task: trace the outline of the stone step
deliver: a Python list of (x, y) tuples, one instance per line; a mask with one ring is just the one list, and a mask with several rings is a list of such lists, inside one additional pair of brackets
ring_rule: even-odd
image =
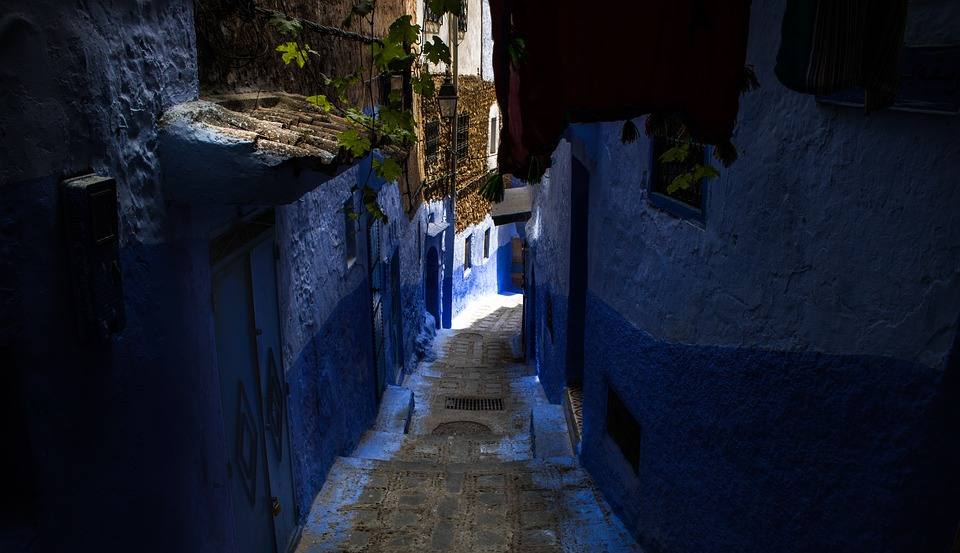
[(489, 433), (472, 433), (464, 435), (425, 435), (403, 434), (375, 431), (367, 431), (350, 457), (370, 460), (448, 463), (460, 463), (498, 461), (519, 461), (533, 458), (530, 437), (524, 434), (512, 436)]
[(357, 551), (487, 551), (641, 552), (594, 487), (590, 479), (573, 458), (541, 459), (511, 462), (442, 463), (368, 460), (352, 458), (339, 458), (333, 467), (305, 522), (298, 553)]
[(377, 418), (373, 426), (373, 430), (403, 434), (408, 431), (410, 422), (415, 406), (414, 394), (411, 390), (405, 387), (389, 385), (383, 392)]
[(535, 405), (531, 411), (531, 434), (533, 438), (534, 456), (538, 458), (567, 457), (573, 457), (574, 453), (567, 428), (563, 406), (550, 404)]

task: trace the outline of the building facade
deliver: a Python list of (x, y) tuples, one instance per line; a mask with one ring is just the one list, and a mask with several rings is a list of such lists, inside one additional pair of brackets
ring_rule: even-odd
[[(472, 299), (488, 294), (516, 290), (504, 276), (510, 265), (507, 255), (518, 232), (513, 225), (496, 227), (489, 215), (491, 204), (480, 196), (480, 189), (491, 171), (495, 170), (500, 124), (493, 82), (489, 6), (486, 1), (466, 0), (463, 4), (465, 17), (458, 18), (458, 115), (456, 136), (453, 136), (453, 122), (441, 117), (436, 99), (422, 99), (420, 105), (422, 124), (421, 157), (423, 161), (424, 195), (436, 213), (435, 219), (444, 223), (454, 220), (453, 232), (445, 235), (434, 246), (443, 266), (436, 310), (438, 325), (448, 327), (453, 319)], [(447, 42), (449, 18), (436, 16), (419, 0), (418, 5), (423, 42), (430, 41), (435, 35)], [(450, 214), (449, 197), (453, 188), (450, 177), (453, 168), (451, 156), (456, 156), (455, 186), (456, 190), (455, 214)], [(445, 64), (427, 67), (434, 74), (437, 87), (442, 83), (448, 69)]]
[[(669, 193), (671, 166), (658, 160), (665, 144), (642, 134), (634, 143), (621, 142), (622, 123), (573, 125), (553, 155), (548, 175), (535, 188), (534, 213), (526, 228), (532, 256), (527, 271), (527, 342), (551, 402), (570, 402), (582, 423), (580, 458), (647, 551), (947, 551), (954, 538), (958, 500), (957, 441), (958, 354), (960, 198), (951, 176), (960, 168), (957, 116), (890, 109), (865, 117), (861, 108), (841, 106), (786, 90), (773, 73), (784, 1), (753, 2), (747, 63), (755, 66), (762, 88), (744, 96), (734, 141), (741, 153), (736, 163), (692, 190)], [(950, 2), (910, 4), (906, 47), (960, 43), (960, 14)]]
[[(212, 90), (216, 65), (208, 56), (218, 54), (202, 18), (222, 3), (134, 2), (122, 9), (103, 2), (88, 3), (83, 11), (59, 2), (21, 3), (0, 15), (2, 129), (21, 128), (16, 137), (4, 133), (0, 172), (2, 185), (3, 371), (4, 433), (10, 437), (3, 504), (5, 551), (119, 551), (132, 546), (149, 551), (286, 551), (335, 457), (347, 454), (374, 420), (383, 389), (398, 382), (428, 345), (433, 329), (425, 324), (422, 251), (429, 209), (421, 205), (410, 213), (400, 185), (367, 181), (371, 157), (342, 164), (327, 146), (338, 123), (283, 91), (304, 92), (269, 71), (248, 67)], [(388, 221), (375, 223), (362, 209), (359, 188), (374, 186)], [(237, 13), (222, 15), (262, 40), (273, 40), (264, 20)], [(100, 177), (69, 181), (89, 195), (74, 201), (63, 181), (89, 173)], [(343, 15), (335, 11), (300, 15), (337, 26)], [(409, 11), (403, 3), (380, 3), (397, 13)], [(244, 48), (217, 44), (240, 56)], [(361, 217), (348, 217), (347, 204)]]

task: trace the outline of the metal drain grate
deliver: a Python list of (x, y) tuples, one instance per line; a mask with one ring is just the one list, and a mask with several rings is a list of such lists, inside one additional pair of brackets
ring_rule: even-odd
[(502, 398), (459, 397), (447, 397), (445, 401), (445, 409), (476, 411), (499, 411), (503, 410), (503, 402)]

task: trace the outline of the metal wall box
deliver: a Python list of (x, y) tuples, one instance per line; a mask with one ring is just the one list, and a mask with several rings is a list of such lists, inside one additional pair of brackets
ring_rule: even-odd
[(119, 226), (116, 181), (112, 178), (92, 174), (64, 180), (61, 187), (65, 240), (78, 321), (78, 329), (82, 340), (103, 339), (123, 329), (125, 322), (122, 282), (119, 260)]

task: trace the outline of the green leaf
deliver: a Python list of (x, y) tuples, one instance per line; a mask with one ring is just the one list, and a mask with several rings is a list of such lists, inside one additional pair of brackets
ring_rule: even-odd
[(389, 93), (388, 98), (389, 103), (393, 105), (394, 104), (399, 105), (402, 101), (402, 92), (395, 90)]
[(411, 44), (416, 43), (419, 37), (420, 26), (412, 24), (412, 15), (405, 15), (393, 21), (388, 30), (387, 40), (402, 44)]
[(377, 192), (371, 188), (367, 187), (363, 191), (363, 202), (368, 212), (372, 216), (376, 219), (385, 222), (389, 219), (380, 207), (377, 198)]
[(693, 174), (693, 178), (694, 182), (707, 178), (714, 178), (719, 177), (719, 172), (715, 168), (710, 165), (698, 164), (694, 169)]
[(356, 129), (349, 129), (341, 132), (337, 137), (338, 144), (351, 152), (354, 157), (359, 157), (364, 155), (370, 150), (371, 144), (369, 138), (363, 135)]
[(431, 75), (425, 72), (413, 77), (411, 83), (413, 91), (428, 99), (434, 96), (436, 89), (435, 83)]
[(659, 161), (666, 163), (682, 162), (687, 160), (690, 154), (690, 143), (685, 143), (673, 147), (664, 152), (659, 158)]
[(411, 142), (415, 139), (415, 128), (412, 112), (388, 107), (382, 107), (379, 112), (379, 116), (377, 120), (379, 124), (378, 129), (382, 134), (387, 136), (395, 143), (400, 144)]
[(393, 61), (405, 58), (407, 54), (402, 44), (394, 41), (386, 40), (381, 44), (375, 43), (371, 45), (374, 62), (379, 69), (386, 69)]
[(438, 15), (442, 15), (446, 13), (454, 13), (459, 14), (461, 10), (461, 0), (426, 0), (426, 3), (433, 12)]
[(714, 178), (719, 176), (719, 172), (712, 166), (703, 164), (697, 164), (689, 170), (675, 177), (667, 188), (667, 193), (672, 194), (679, 190), (686, 190), (692, 187), (696, 183), (706, 178)]
[(445, 63), (450, 63), (450, 48), (438, 37), (434, 35), (432, 43), (428, 42), (423, 45), (423, 54), (430, 63), (437, 64), (442, 62)]
[(692, 172), (685, 172), (675, 177), (668, 186), (667, 189), (668, 194), (672, 194), (680, 190), (687, 190), (693, 185), (694, 181)]
[(301, 69), (305, 66), (310, 49), (308, 45), (304, 45), (304, 49), (300, 47), (297, 42), (293, 42), (291, 41), (277, 46), (276, 51), (281, 52), (283, 62), (288, 65), (292, 62), (296, 62)]
[(524, 39), (520, 38), (514, 38), (508, 46), (508, 51), (514, 66), (519, 66), (525, 57), (526, 53), (526, 45)]
[(308, 102), (317, 106), (321, 108), (324, 112), (328, 112), (332, 110), (334, 106), (324, 95), (315, 95), (305, 98)]
[(360, 3), (353, 6), (350, 12), (344, 20), (342, 25), (349, 27), (352, 23), (354, 17), (364, 17), (372, 13), (375, 6), (375, 0), (361, 0)]
[(346, 92), (348, 87), (360, 81), (360, 77), (356, 72), (342, 77), (338, 77), (330, 79), (326, 79), (325, 83), (333, 89), (341, 103), (347, 103)]
[(297, 19), (293, 18), (289, 18), (283, 14), (275, 13), (268, 22), (271, 25), (283, 34), (294, 36), (298, 34), (302, 31), (302, 23)]
[(498, 171), (494, 171), (488, 174), (480, 190), (480, 195), (488, 201), (498, 203), (503, 201), (504, 195), (504, 184), (503, 177)]
[(374, 159), (372, 163), (373, 169), (378, 176), (384, 180), (390, 182), (398, 180), (402, 173), (401, 165), (393, 158), (386, 157), (382, 161), (378, 159)]

